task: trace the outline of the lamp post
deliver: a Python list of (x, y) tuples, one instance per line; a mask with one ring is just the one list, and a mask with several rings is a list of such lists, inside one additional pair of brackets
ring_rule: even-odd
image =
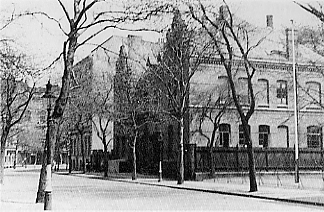
[(297, 87), (298, 83), (297, 82), (297, 74), (295, 56), (295, 51), (294, 24), (293, 20), (291, 20), (292, 26), (292, 55), (293, 77), (294, 97), (294, 116), (295, 136), (295, 183), (299, 183), (299, 143), (298, 124), (298, 92)]
[(45, 190), (44, 205), (44, 210), (51, 210), (52, 208), (52, 181), (51, 177), (52, 172), (51, 167), (52, 169), (52, 148), (53, 128), (53, 120), (51, 115), (52, 99), (56, 98), (53, 94), (51, 88), (53, 87), (51, 86), (50, 79), (46, 85), (46, 89), (45, 94), (41, 97), (45, 99), (46, 99), (47, 109), (48, 114), (47, 115), (47, 122), (46, 143), (46, 150), (47, 148), (46, 156), (47, 154), (46, 163), (46, 172), (45, 187), (44, 192)]

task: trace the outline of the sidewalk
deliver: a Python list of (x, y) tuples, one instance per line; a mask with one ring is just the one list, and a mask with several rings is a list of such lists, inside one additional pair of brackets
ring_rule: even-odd
[[(207, 180), (209, 181), (185, 181), (182, 185), (178, 185), (176, 180), (162, 180), (162, 182), (158, 182), (157, 176), (151, 176), (139, 175), (137, 180), (133, 181), (130, 174), (112, 174), (106, 179), (115, 181), (131, 183), (141, 184), (153, 186), (158, 186), (167, 187), (175, 189), (181, 189), (204, 192), (221, 194), (228, 195), (233, 195), (252, 198), (264, 199), (271, 200), (294, 203), (311, 205), (320, 206), (324, 207), (324, 190), (302, 189), (299, 184), (295, 184), (295, 186), (290, 188), (280, 187), (273, 187), (265, 185), (258, 185), (258, 192), (249, 192), (249, 184), (244, 184), (235, 182), (223, 183), (215, 181)], [(104, 176), (93, 173), (91, 174), (75, 174), (81, 177), (87, 177), (102, 178)]]

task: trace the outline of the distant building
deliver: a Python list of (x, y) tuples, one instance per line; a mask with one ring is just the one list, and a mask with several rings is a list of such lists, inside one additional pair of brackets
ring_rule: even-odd
[[(44, 99), (41, 98), (45, 91), (45, 88), (40, 87), (36, 87), (34, 91), (33, 97), (28, 106), (20, 122), (11, 129), (9, 136), (7, 140), (5, 155), (5, 167), (13, 167), (15, 163), (16, 165), (29, 164), (41, 164), (42, 156), (44, 148), (46, 127), (47, 111), (47, 107), (44, 103)], [(53, 86), (53, 89), (57, 91), (58, 86)], [(24, 84), (24, 82), (18, 82)]]

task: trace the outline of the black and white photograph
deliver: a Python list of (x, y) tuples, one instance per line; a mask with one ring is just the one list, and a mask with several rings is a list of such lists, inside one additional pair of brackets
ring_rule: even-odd
[(216, 211), (324, 211), (324, 145), (323, 141), (324, 119), (324, 1), (318, 0), (0, 0), (0, 194), (0, 211)]

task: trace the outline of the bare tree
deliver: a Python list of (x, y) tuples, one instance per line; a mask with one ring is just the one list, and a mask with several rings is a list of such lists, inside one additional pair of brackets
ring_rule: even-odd
[[(63, 42), (62, 51), (49, 67), (61, 59), (63, 62), (63, 72), (61, 90), (58, 98), (56, 99), (54, 109), (50, 117), (53, 121), (52, 126), (48, 127), (48, 133), (50, 138), (55, 138), (55, 132), (57, 132), (58, 120), (62, 118), (69, 97), (71, 80), (73, 77), (73, 69), (75, 57), (77, 50), (94, 40), (99, 35), (107, 30), (112, 28), (123, 29), (127, 28), (127, 24), (131, 24), (137, 21), (141, 21), (149, 19), (150, 17), (158, 15), (170, 6), (166, 5), (158, 6), (157, 1), (152, 1), (142, 2), (137, 5), (130, 1), (124, 8), (111, 9), (115, 2), (111, 1), (91, 0), (93, 1), (79, 0), (73, 0), (73, 12), (69, 12), (68, 5), (64, 4), (62, 0), (57, 0), (64, 14), (64, 18), (60, 19), (53, 17), (46, 13), (41, 11), (33, 11), (18, 15), (18, 17), (33, 16), (43, 16), (56, 23), (61, 32), (66, 36), (66, 40)], [(134, 28), (132, 30), (138, 31), (146, 29)], [(46, 176), (42, 175), (40, 181), (44, 181)], [(55, 141), (51, 141), (48, 143), (52, 143)]]
[(23, 118), (34, 93), (35, 83), (31, 87), (25, 82), (26, 78), (30, 72), (31, 68), (28, 64), (26, 55), (14, 50), (8, 43), (2, 43), (1, 47), (0, 58), (0, 64), (1, 70), (0, 75), (1, 79), (1, 106), (2, 130), (1, 137), (0, 178), (0, 184), (3, 184), (4, 176), (4, 160), (5, 154), (6, 142), (11, 131), (16, 125), (20, 123)]
[[(324, 12), (322, 11), (323, 3), (318, 3), (315, 7), (315, 3), (302, 4), (304, 3), (294, 2), (307, 12), (318, 18), (321, 24), (317, 28), (305, 27), (298, 29), (298, 43), (306, 46), (310, 48), (315, 52), (322, 56), (324, 55), (323, 25), (324, 21)], [(303, 105), (300, 107), (319, 107), (324, 108), (324, 106), (321, 100), (323, 94), (318, 87), (313, 85), (309, 85), (303, 86), (298, 83), (298, 89), (301, 91), (299, 95), (301, 100), (303, 100)], [(324, 76), (324, 73), (321, 67), (314, 63), (312, 67), (319, 75)]]
[(158, 56), (159, 67), (154, 69), (149, 69), (158, 81), (158, 86), (164, 102), (164, 113), (170, 117), (172, 122), (177, 124), (178, 150), (178, 157), (177, 161), (178, 165), (178, 171), (177, 176), (179, 185), (184, 182), (184, 143), (185, 137), (189, 137), (189, 130), (185, 123), (188, 118), (189, 121), (189, 93), (191, 80), (194, 75), (199, 69), (202, 61), (203, 53), (209, 46), (195, 37), (196, 35), (195, 30), (190, 28), (186, 22), (182, 19), (180, 11), (174, 7), (172, 24), (166, 35), (166, 41), (163, 47), (162, 56)]
[(139, 72), (130, 68), (129, 59), (122, 45), (120, 49), (119, 57), (116, 63), (116, 73), (114, 83), (115, 113), (118, 117), (115, 120), (119, 127), (119, 133), (127, 136), (129, 146), (132, 150), (132, 159), (133, 169), (132, 180), (137, 180), (136, 155), (136, 146), (140, 133), (144, 126), (150, 123), (158, 123), (158, 105), (154, 103), (154, 99), (158, 99), (157, 94), (149, 91), (147, 87), (150, 78), (146, 78), (144, 73), (136, 74)]
[(95, 84), (95, 88), (92, 93), (90, 98), (92, 99), (92, 124), (94, 127), (97, 136), (101, 141), (103, 145), (104, 149), (104, 176), (107, 177), (108, 175), (108, 146), (112, 140), (112, 130), (111, 125), (115, 118), (113, 99), (113, 78), (109, 74), (104, 72), (105, 73), (100, 74), (96, 80), (94, 80)]
[[(191, 124), (196, 126), (191, 132), (192, 136), (197, 133), (201, 136), (207, 140), (207, 146), (209, 150), (208, 159), (209, 160), (210, 176), (214, 178), (215, 172), (215, 162), (213, 159), (213, 147), (215, 146), (217, 131), (219, 128), (220, 122), (223, 116), (227, 113), (229, 108), (232, 104), (232, 99), (229, 93), (229, 88), (227, 82), (226, 85), (220, 85), (210, 89), (204, 92), (198, 91), (192, 91), (193, 98), (191, 100), (191, 105), (193, 105), (192, 113), (195, 118), (190, 122), (195, 122)], [(204, 130), (204, 124), (211, 124), (212, 128), (211, 134)], [(195, 105), (195, 102), (200, 103)]]
[[(250, 26), (245, 22), (236, 20), (225, 1), (223, 1), (224, 5), (220, 9), (219, 14), (209, 11), (207, 7), (202, 2), (198, 1), (196, 5), (188, 4), (192, 18), (199, 23), (207, 35), (208, 38), (213, 42), (217, 55), (220, 59), (226, 71), (234, 104), (242, 122), (244, 137), (247, 138), (247, 143), (249, 167), (250, 191), (257, 191), (257, 187), (254, 161), (252, 143), (249, 131), (248, 123), (250, 118), (254, 112), (255, 108), (255, 98), (252, 79), (256, 71), (256, 69), (250, 59), (248, 54), (265, 39), (265, 35), (257, 39), (254, 38), (255, 42), (253, 42), (253, 35), (257, 35), (256, 29)], [(246, 87), (242, 89), (247, 93), (242, 95), (239, 88), (235, 85), (235, 74), (238, 66), (241, 66), (245, 74), (244, 83)]]

